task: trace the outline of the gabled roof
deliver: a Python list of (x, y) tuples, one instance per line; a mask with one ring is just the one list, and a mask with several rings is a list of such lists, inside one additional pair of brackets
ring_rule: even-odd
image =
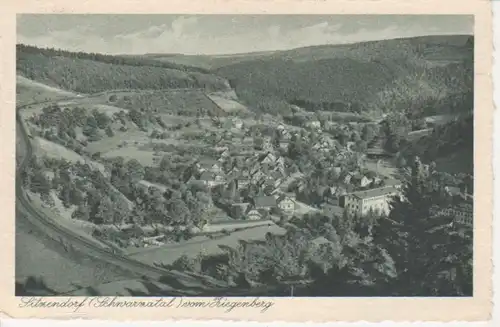
[(199, 159), (198, 164), (202, 167), (207, 168), (211, 168), (212, 166), (220, 164), (217, 161), (217, 160), (209, 158), (205, 158), (200, 160)]
[(199, 179), (205, 181), (213, 181), (214, 179), (214, 174), (206, 171), (202, 173), (201, 174)]
[(311, 243), (318, 246), (320, 245), (332, 243), (329, 240), (322, 236), (319, 236), (311, 241)]
[(354, 192), (350, 194), (360, 199), (370, 198), (385, 195), (389, 195), (389, 194), (398, 192), (398, 191), (395, 187), (388, 186), (384, 187), (378, 188), (368, 190), (355, 192)]
[(400, 186), (402, 185), (401, 181), (400, 181), (396, 179), (391, 178), (386, 180), (385, 179), (384, 184), (387, 186)]
[(280, 194), (278, 198), (277, 197), (276, 202), (277, 204), (283, 201), (284, 200), (288, 199), (294, 202), (296, 201), (291, 197), (288, 195), (284, 193), (283, 193), (281, 194)]
[(276, 199), (272, 196), (259, 196), (254, 199), (254, 203), (256, 207), (271, 207), (276, 206)]

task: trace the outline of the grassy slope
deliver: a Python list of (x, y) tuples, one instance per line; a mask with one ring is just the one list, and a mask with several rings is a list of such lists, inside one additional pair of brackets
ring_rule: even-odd
[(19, 75), (16, 75), (16, 105), (22, 105), (37, 102), (62, 99), (70, 97), (74, 97), (77, 95), (75, 93), (63, 90), (40, 83), (29, 79)]

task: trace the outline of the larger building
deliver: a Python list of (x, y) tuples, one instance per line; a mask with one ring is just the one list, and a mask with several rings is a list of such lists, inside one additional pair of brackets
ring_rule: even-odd
[(400, 195), (400, 190), (392, 185), (378, 188), (346, 194), (340, 202), (340, 206), (344, 208), (349, 214), (363, 216), (367, 215), (370, 211), (387, 214), (391, 211), (390, 203), (393, 197)]

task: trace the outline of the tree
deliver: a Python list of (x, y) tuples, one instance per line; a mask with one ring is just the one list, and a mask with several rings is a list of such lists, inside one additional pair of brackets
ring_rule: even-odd
[(361, 137), (365, 142), (369, 143), (376, 137), (377, 131), (378, 133), (376, 126), (378, 125), (370, 124), (365, 124), (362, 129), (361, 133)]
[(254, 136), (253, 141), (254, 139), (254, 148), (260, 150), (262, 150), (264, 144), (264, 140), (262, 136)]
[(112, 129), (111, 130), (111, 126), (108, 125), (105, 130), (107, 136), (110, 137), (114, 136), (114, 133)]
[(60, 192), (59, 197), (61, 200), (64, 206), (64, 207), (69, 208), (71, 204), (71, 190), (69, 185), (67, 184), (63, 184), (63, 185)]
[(300, 136), (294, 134), (291, 138), (288, 148), (288, 155), (291, 159), (295, 159), (302, 155), (304, 149), (303, 148), (303, 144)]
[(170, 200), (169, 207), (169, 211), (173, 219), (175, 219), (175, 222), (179, 224), (185, 224), (189, 221), (190, 213), (188, 208), (184, 201), (180, 198), (173, 198)]
[(128, 173), (128, 177), (132, 182), (138, 181), (143, 179), (145, 174), (144, 167), (135, 159), (131, 159), (126, 163), (125, 167)]
[(40, 170), (35, 170), (34, 173), (33, 177), (31, 180), (31, 191), (35, 193), (38, 193), (44, 195), (48, 195), (50, 191), (51, 187), (50, 183), (43, 172)]
[[(388, 217), (379, 219), (374, 232), (375, 242), (385, 249), (393, 259), (398, 275), (389, 292), (394, 295), (417, 296), (439, 295), (443, 296), (458, 295), (450, 292), (450, 287), (436, 289), (437, 285), (442, 285), (443, 280), (438, 272), (445, 269), (449, 263), (445, 263), (450, 253), (454, 253), (455, 258), (462, 258), (461, 264), (466, 267), (467, 256), (460, 254), (468, 247), (458, 247), (451, 242), (450, 230), (446, 227), (452, 223), (451, 218), (432, 214), (430, 210), (433, 206), (440, 206), (439, 185), (431, 181), (431, 175), (417, 157), (406, 174), (401, 198), (395, 197), (392, 203), (392, 209)], [(460, 288), (464, 293), (468, 286), (455, 284), (455, 289)], [(457, 243), (468, 244), (466, 238)]]
[(84, 221), (89, 221), (90, 219), (90, 215), (87, 206), (83, 205), (79, 205), (76, 210), (72, 213), (72, 218)]
[(83, 203), (84, 199), (83, 193), (79, 190), (73, 185), (70, 190), (70, 195), (69, 193), (70, 199), (70, 203), (78, 206)]
[(172, 167), (172, 163), (170, 159), (170, 156), (166, 155), (164, 155), (160, 163), (159, 167), (161, 171), (170, 171), (168, 170)]
[(96, 212), (93, 218), (93, 221), (97, 224), (110, 224), (112, 221), (114, 213), (114, 207), (113, 203), (110, 199), (109, 197), (102, 197), (98, 205)]

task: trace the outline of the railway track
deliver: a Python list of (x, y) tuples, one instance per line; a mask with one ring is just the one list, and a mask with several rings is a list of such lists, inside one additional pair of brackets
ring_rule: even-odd
[[(105, 262), (125, 271), (131, 272), (139, 277), (152, 280), (157, 280), (161, 277), (169, 277), (174, 278), (182, 284), (182, 280), (190, 282), (196, 282), (206, 285), (202, 279), (179, 272), (176, 272), (151, 266), (136, 260), (125, 257), (108, 248), (100, 247), (95, 243), (75, 233), (68, 228), (60, 225), (51, 218), (46, 216), (32, 207), (25, 193), (20, 184), (16, 180), (16, 214), (20, 211), (24, 211), (26, 218), (34, 225), (58, 237), (67, 241), (74, 249), (82, 254), (94, 259)], [(68, 98), (32, 103), (16, 107), (16, 119), (19, 131), (26, 147), (26, 154), (17, 168), (18, 173), (24, 170), (32, 155), (33, 149), (23, 122), (19, 114), (19, 110), (33, 105), (46, 104), (77, 99), (83, 99), (80, 97), (70, 97)], [(99, 94), (93, 96), (99, 96)]]

